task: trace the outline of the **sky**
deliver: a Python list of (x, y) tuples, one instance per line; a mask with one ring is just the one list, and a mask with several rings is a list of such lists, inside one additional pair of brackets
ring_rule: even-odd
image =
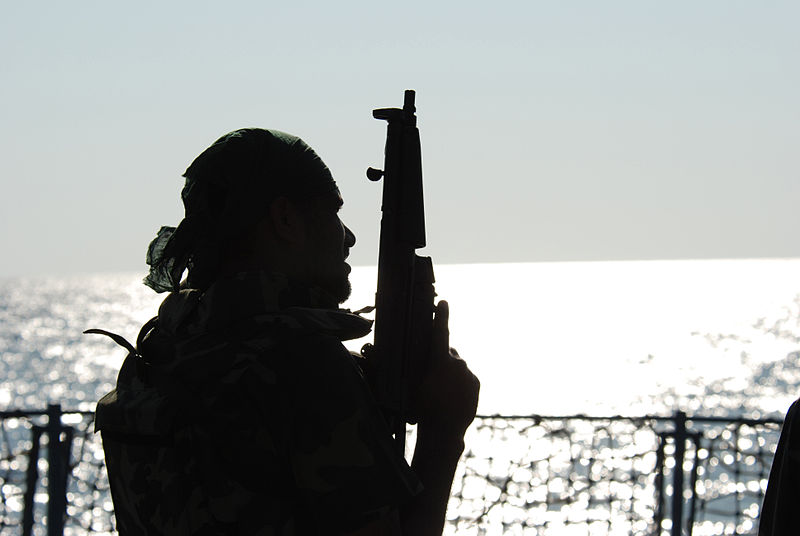
[(176, 225), (182, 216), (181, 174), (196, 155), (225, 132), (251, 125), (296, 133), (313, 146), (333, 171), (346, 201), (342, 217), (359, 239), (351, 255), (353, 265), (376, 264), (381, 187), (364, 178), (366, 166), (381, 167), (386, 124), (371, 117), (372, 108), (401, 106), (404, 89), (415, 89), (422, 142), (429, 254), (438, 263), (467, 263), (662, 259), (800, 257), (796, 230), (800, 228), (800, 31), (800, 3), (787, 1), (611, 1), (385, 2), (146, 1), (0, 2), (0, 276), (144, 270), (145, 248), (161, 225)]

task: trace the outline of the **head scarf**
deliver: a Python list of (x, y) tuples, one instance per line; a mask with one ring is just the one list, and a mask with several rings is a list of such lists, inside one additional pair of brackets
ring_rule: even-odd
[(298, 137), (279, 131), (254, 128), (235, 130), (222, 137), (197, 157), (183, 175), (186, 180), (181, 195), (185, 209), (185, 217), (177, 227), (162, 226), (148, 248), (146, 260), (150, 270), (143, 283), (158, 292), (179, 290), (184, 271), (189, 269), (189, 280), (210, 282), (214, 277), (219, 264), (222, 245), (232, 236), (249, 229), (264, 217), (269, 203), (280, 195), (296, 200), (338, 191), (330, 171), (314, 150)]

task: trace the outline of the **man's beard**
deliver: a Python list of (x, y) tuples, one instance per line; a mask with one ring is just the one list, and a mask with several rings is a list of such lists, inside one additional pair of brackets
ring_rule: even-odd
[(343, 274), (335, 277), (331, 276), (323, 277), (318, 280), (317, 285), (331, 297), (337, 304), (341, 304), (347, 300), (351, 294), (352, 288), (348, 274)]

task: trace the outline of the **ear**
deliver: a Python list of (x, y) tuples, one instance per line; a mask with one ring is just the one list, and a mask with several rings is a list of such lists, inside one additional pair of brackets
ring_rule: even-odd
[(279, 240), (298, 245), (304, 243), (306, 239), (306, 231), (305, 220), (298, 206), (286, 197), (278, 197), (270, 203), (269, 210), (269, 216), (276, 236)]

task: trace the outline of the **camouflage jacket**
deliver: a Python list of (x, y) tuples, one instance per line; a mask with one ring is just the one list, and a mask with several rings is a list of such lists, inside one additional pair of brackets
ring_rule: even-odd
[(170, 294), (161, 305), (158, 316), (143, 327), (135, 350), (123, 361), (116, 388), (99, 401), (95, 423), (102, 436), (119, 534), (265, 535), (334, 534), (355, 529), (392, 510), (419, 491), (420, 484), (391, 443), (389, 432), (357, 364), (340, 341), (366, 335), (371, 322), (344, 310), (315, 308), (319, 294), (305, 289), (297, 291), (281, 277), (257, 272), (219, 281), (205, 292), (186, 290)]

